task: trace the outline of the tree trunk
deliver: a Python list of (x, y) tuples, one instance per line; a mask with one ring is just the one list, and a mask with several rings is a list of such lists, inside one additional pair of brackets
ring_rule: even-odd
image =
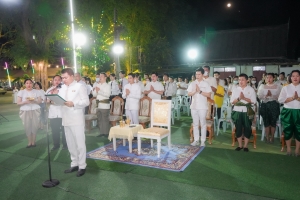
[(37, 61), (34, 67), (35, 71), (34, 77), (35, 81), (40, 82), (42, 86), (45, 91), (48, 89), (48, 75), (47, 71), (48, 67), (48, 62), (45, 60), (39, 60), (41, 61)]

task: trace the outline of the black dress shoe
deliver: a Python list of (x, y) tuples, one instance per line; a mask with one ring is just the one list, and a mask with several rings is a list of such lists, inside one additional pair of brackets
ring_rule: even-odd
[(36, 147), (36, 144), (32, 145), (30, 146), (32, 147)]
[(26, 148), (31, 148), (33, 146), (31, 145), (27, 145)]
[(239, 151), (243, 149), (243, 147), (238, 147), (234, 150)]
[(72, 167), (64, 171), (64, 173), (71, 173), (75, 171), (78, 171), (79, 167), (77, 166), (73, 167)]
[(85, 173), (86, 169), (79, 169), (77, 173), (77, 177), (83, 176)]
[(244, 152), (249, 152), (249, 149), (248, 148), (244, 148)]

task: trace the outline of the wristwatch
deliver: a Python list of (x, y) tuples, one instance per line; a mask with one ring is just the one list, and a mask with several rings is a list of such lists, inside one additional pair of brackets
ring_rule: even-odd
[(238, 96), (237, 100), (240, 101), (240, 98)]
[(199, 94), (201, 94), (203, 92), (200, 90)]

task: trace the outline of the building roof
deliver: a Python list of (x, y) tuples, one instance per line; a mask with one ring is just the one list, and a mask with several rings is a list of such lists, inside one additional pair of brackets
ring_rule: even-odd
[(288, 28), (289, 30), (288, 24), (284, 24), (276, 26), (255, 28), (241, 29), (232, 30), (214, 31), (206, 31), (205, 38), (205, 62), (225, 62), (232, 61), (238, 62), (243, 61), (247, 62), (252, 61), (258, 61), (268, 60), (268, 62), (275, 60), (286, 60), (287, 58)]

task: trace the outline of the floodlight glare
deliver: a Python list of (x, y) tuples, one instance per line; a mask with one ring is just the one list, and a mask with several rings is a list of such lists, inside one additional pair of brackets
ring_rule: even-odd
[(198, 51), (195, 49), (190, 49), (187, 54), (189, 55), (187, 56), (191, 59), (195, 59), (198, 55)]
[(75, 36), (75, 42), (79, 47), (85, 44), (86, 42), (86, 38), (84, 34), (80, 33), (76, 33)]
[(113, 49), (112, 49), (115, 54), (119, 55), (123, 53), (124, 51), (124, 49), (122, 45), (117, 44), (113, 46)]
[(231, 3), (229, 3), (228, 2), (227, 7), (231, 7)]

